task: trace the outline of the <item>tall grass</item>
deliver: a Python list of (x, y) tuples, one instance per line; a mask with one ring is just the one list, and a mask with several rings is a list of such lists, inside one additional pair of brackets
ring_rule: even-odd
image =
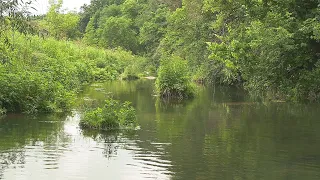
[(195, 90), (194, 92), (194, 87), (192, 83), (188, 65), (187, 61), (182, 59), (179, 57), (173, 56), (173, 57), (162, 60), (161, 64), (158, 70), (158, 77), (155, 84), (157, 92), (161, 97), (166, 98), (176, 98), (181, 99), (190, 98), (194, 96)]
[(136, 128), (137, 123), (136, 122), (136, 115), (135, 110), (131, 104), (130, 102), (125, 102), (123, 103), (119, 101), (110, 98), (105, 100), (105, 102), (104, 106), (100, 108), (100, 107), (94, 109), (90, 109), (86, 111), (83, 118), (81, 119), (80, 124), (82, 127), (92, 129), (106, 130), (115, 129), (131, 128), (132, 129)]
[(78, 42), (62, 41), (58, 41), (52, 38), (45, 39), (35, 36), (28, 35), (28, 36), (16, 33), (14, 40), (0, 37), (0, 102), (1, 112), (9, 111), (10, 112), (25, 112), (29, 113), (44, 112), (64, 111), (68, 110), (72, 107), (75, 95), (82, 85), (94, 81), (114, 80), (118, 78), (124, 73), (126, 68), (138, 63), (145, 61), (143, 58), (134, 56), (129, 52), (124, 51), (120, 49), (108, 50), (86, 46)]

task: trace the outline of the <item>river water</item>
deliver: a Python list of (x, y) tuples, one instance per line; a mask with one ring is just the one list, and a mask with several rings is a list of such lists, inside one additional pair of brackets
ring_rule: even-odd
[(66, 179), (70, 180), (95, 179), (156, 179), (191, 180), (234, 179), (239, 180), (276, 179), (320, 179), (320, 104), (262, 103), (251, 102), (244, 93), (236, 89), (218, 87), (212, 88), (198, 87), (196, 99), (182, 102), (163, 102), (153, 95), (153, 81), (147, 80), (126, 82), (110, 82), (102, 84), (95, 84), (84, 89), (78, 102), (84, 106), (93, 102), (89, 99), (103, 100), (110, 95), (117, 99), (132, 101), (136, 109), (140, 130), (132, 131), (99, 132), (95, 131), (82, 131), (78, 125), (81, 114), (77, 109), (71, 114), (59, 114), (33, 117), (14, 114), (10, 114), (0, 121), (0, 179), (9, 180), (17, 179), (30, 180), (41, 180)]

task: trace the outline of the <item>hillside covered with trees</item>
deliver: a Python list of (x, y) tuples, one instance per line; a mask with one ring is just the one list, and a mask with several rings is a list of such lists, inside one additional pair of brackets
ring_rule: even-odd
[(318, 0), (284, 0), (280, 1), (260, 0), (180, 0), (171, 1), (161, 0), (144, 0), (140, 1), (130, 0), (93, 0), (89, 6), (83, 6), (83, 10), (80, 16), (80, 30), (84, 35), (84, 42), (96, 46), (107, 48), (122, 47), (136, 54), (147, 57), (154, 66), (158, 68), (160, 60), (172, 55), (178, 56), (188, 61), (191, 70), (195, 80), (227, 84), (236, 84), (243, 85), (251, 94), (261, 97), (299, 101), (307, 99), (313, 101), (320, 98), (319, 40), (320, 29), (319, 18), (320, 12)]

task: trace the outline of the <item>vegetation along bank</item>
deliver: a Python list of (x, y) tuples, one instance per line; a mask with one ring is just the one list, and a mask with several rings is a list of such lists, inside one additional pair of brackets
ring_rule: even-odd
[(320, 41), (320, 16), (319, 2), (315, 0), (305, 1), (290, 0), (284, 1), (250, 0), (231, 1), (217, 0), (144, 0), (140, 1), (130, 0), (92, 0), (89, 5), (84, 5), (79, 13), (61, 9), (63, 1), (52, 1), (47, 14), (34, 16), (27, 11), (31, 8), (20, 8), (32, 5), (19, 0), (7, 0), (0, 3), (0, 113), (11, 112), (29, 112), (27, 113), (65, 111), (72, 106), (75, 95), (84, 84), (96, 81), (123, 79), (134, 79), (141, 76), (159, 75), (155, 85), (159, 95), (188, 98), (194, 96), (191, 80), (211, 84), (236, 85), (247, 90), (254, 98), (293, 101), (319, 101), (320, 97)]

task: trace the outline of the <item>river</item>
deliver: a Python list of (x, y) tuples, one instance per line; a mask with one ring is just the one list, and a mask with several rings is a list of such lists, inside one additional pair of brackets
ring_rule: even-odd
[(41, 180), (66, 179), (70, 180), (95, 179), (137, 179), (210, 180), (217, 179), (254, 180), (261, 179), (272, 180), (303, 179), (320, 179), (320, 104), (299, 104), (275, 102), (263, 103), (251, 102), (247, 95), (239, 89), (220, 87), (198, 87), (196, 99), (180, 102), (163, 102), (153, 95), (154, 86), (152, 80), (126, 81), (121, 81), (96, 84), (86, 87), (79, 97), (78, 104), (85, 106), (91, 103), (90, 99), (95, 99), (101, 102), (108, 96), (112, 95), (116, 99), (131, 101), (137, 112), (137, 118), (141, 129), (133, 131), (117, 131), (109, 132), (83, 131), (77, 126), (82, 112), (76, 109), (69, 114), (40, 115), (35, 117), (16, 114), (10, 114), (0, 121), (0, 179), (9, 180), (18, 179), (29, 180)]

